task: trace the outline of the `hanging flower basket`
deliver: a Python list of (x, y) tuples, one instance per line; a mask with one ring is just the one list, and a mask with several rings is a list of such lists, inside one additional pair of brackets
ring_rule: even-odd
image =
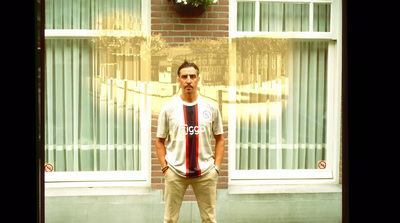
[(174, 7), (175, 11), (182, 15), (187, 16), (191, 16), (196, 17), (194, 16), (199, 16), (205, 12), (210, 3), (215, 3), (218, 1), (216, 0), (172, 0)]

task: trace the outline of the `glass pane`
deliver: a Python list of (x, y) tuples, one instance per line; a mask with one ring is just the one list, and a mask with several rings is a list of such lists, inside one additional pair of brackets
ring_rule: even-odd
[(70, 0), (66, 1), (60, 0), (46, 0), (45, 3), (46, 29), (81, 29), (100, 30), (104, 29), (109, 30), (127, 30), (132, 29), (136, 30), (140, 29), (141, 23), (141, 0)]
[(331, 4), (320, 3), (316, 3), (314, 4), (313, 15), (313, 30), (316, 32), (330, 32), (330, 24), (331, 8)]
[(255, 31), (255, 2), (238, 2), (237, 5), (237, 31)]
[[(87, 37), (75, 38), (46, 38), (45, 115), (45, 162), (54, 166), (53, 172), (72, 171), (127, 171), (140, 170), (140, 114), (141, 96), (145, 93), (140, 72), (141, 62), (140, 58), (141, 48), (144, 38), (139, 36), (104, 35), (92, 38)], [(111, 31), (118, 30), (140, 31), (141, 23), (140, 0), (132, 1), (68, 1), (46, 0), (46, 29), (107, 29)]]
[(245, 38), (243, 39), (235, 39), (237, 47), (237, 84), (236, 149), (236, 169), (241, 170), (256, 169), (317, 169), (318, 162), (326, 159), (326, 93), (327, 57), (328, 43), (324, 41), (292, 41), (280, 39)]
[(269, 32), (278, 32), (301, 31), (309, 31), (309, 3), (287, 3), (265, 2), (260, 2), (260, 31)]

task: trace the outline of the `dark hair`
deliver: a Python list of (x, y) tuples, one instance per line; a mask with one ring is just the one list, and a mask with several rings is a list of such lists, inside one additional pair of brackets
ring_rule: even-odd
[(179, 78), (180, 76), (180, 70), (187, 67), (191, 67), (195, 68), (197, 72), (197, 76), (199, 76), (199, 69), (196, 64), (192, 62), (188, 62), (186, 59), (180, 66), (177, 72)]

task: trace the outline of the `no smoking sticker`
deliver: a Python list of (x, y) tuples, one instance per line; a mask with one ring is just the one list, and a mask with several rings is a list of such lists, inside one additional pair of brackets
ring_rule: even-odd
[(52, 172), (53, 170), (53, 165), (51, 164), (46, 164), (44, 168), (45, 170), (45, 172)]
[(326, 162), (324, 161), (319, 161), (318, 166), (319, 169), (325, 169), (326, 167)]

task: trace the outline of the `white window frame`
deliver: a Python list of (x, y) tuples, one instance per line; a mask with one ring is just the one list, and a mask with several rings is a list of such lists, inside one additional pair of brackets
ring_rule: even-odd
[[(328, 153), (326, 163), (328, 164), (326, 169), (321, 170), (317, 169), (313, 170), (235, 170), (236, 151), (236, 89), (234, 80), (230, 80), (229, 95), (229, 107), (228, 138), (229, 164), (229, 172), (228, 183), (229, 193), (237, 194), (240, 193), (263, 193), (276, 192), (276, 187), (271, 187), (271, 185), (303, 185), (300, 190), (306, 192), (314, 190), (311, 186), (313, 184), (319, 184), (330, 185), (339, 183), (339, 174), (341, 139), (341, 93), (342, 39), (341, 35), (342, 25), (342, 0), (235, 0), (229, 2), (229, 39), (231, 44), (233, 38), (248, 37), (283, 38), (287, 39), (310, 40), (316, 39), (321, 40), (329, 40), (328, 53), (328, 58), (333, 58), (328, 61), (327, 82), (327, 137), (326, 145)], [(307, 32), (259, 32), (259, 18), (260, 2), (285, 2), (310, 3), (310, 30)], [(249, 32), (237, 31), (237, 2), (255, 2), (255, 31)], [(313, 3), (331, 3), (331, 24), (330, 32), (313, 32)], [(236, 55), (235, 47), (233, 45), (230, 60), (230, 73), (235, 73)], [(284, 187), (283, 191), (292, 191), (297, 189)], [(337, 191), (339, 190), (330, 188), (329, 191)], [(304, 189), (304, 185), (309, 185), (306, 189)]]
[[(137, 187), (136, 191), (146, 193), (149, 191), (139, 188), (149, 188), (151, 184), (151, 127), (147, 125), (140, 125), (140, 130), (142, 134), (140, 135), (141, 145), (141, 164), (140, 171), (90, 171), (68, 172), (45, 172), (45, 189), (60, 188), (104, 187)], [(77, 29), (45, 29), (45, 39), (88, 39), (103, 36), (111, 36), (116, 35), (125, 37), (136, 36), (150, 36), (150, 1), (142, 0), (141, 8), (142, 16), (142, 31), (123, 31), (99, 30)], [(141, 123), (151, 123), (151, 85), (150, 81), (142, 81), (140, 87), (141, 91), (140, 100), (140, 119)], [(142, 71), (147, 72), (149, 68), (143, 65)]]

